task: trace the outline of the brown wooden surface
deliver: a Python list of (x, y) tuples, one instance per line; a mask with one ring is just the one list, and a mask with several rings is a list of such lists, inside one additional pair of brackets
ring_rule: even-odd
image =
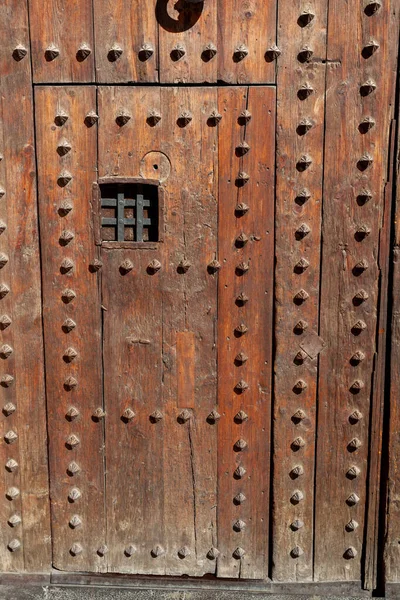
[[(29, 8), (30, 32), (32, 48), (33, 78), (35, 83), (57, 82), (87, 82), (94, 81), (94, 50), (92, 4), (92, 0), (67, 0), (28, 0)], [(90, 50), (90, 54), (85, 58), (81, 57), (78, 52), (82, 46)], [(58, 55), (51, 60), (54, 48)]]
[[(120, 0), (111, 2), (107, 0), (93, 0), (96, 47), (96, 81), (101, 82), (124, 82), (128, 81), (147, 82), (158, 82), (158, 26), (155, 14), (156, 0), (147, 0), (143, 3), (139, 0)], [(148, 59), (141, 51), (143, 44), (151, 45), (153, 53)], [(115, 46), (123, 51), (119, 58), (115, 58), (110, 52)]]
[[(218, 259), (222, 266), (219, 276), (218, 301), (218, 412), (222, 415), (218, 427), (218, 548), (221, 553), (218, 559), (217, 575), (224, 577), (265, 578), (268, 572), (270, 426), (271, 406), (273, 265), (273, 222), (274, 158), (271, 142), (274, 138), (275, 92), (271, 87), (250, 88), (240, 87), (219, 90), (219, 111), (223, 116), (219, 129), (219, 208)], [(235, 207), (243, 202), (249, 206), (248, 212), (241, 217)], [(250, 178), (243, 186), (238, 183), (239, 172), (245, 172)], [(241, 114), (245, 109), (251, 113), (251, 120), (243, 125)], [(241, 248), (237, 238), (243, 233), (249, 241)], [(242, 142), (248, 143), (249, 151), (239, 157)], [(247, 446), (241, 451), (236, 447), (237, 440), (244, 440)], [(240, 336), (236, 329), (243, 324), (249, 329)], [(242, 264), (250, 266), (248, 272), (242, 274), (238, 270)], [(244, 305), (237, 299), (243, 293), (249, 298)], [(243, 381), (249, 387), (241, 392), (236, 386)], [(240, 478), (235, 474), (236, 469), (241, 467), (246, 471)], [(243, 558), (235, 555), (238, 547), (245, 552)], [(242, 411), (248, 416), (241, 422), (237, 415)], [(241, 503), (236, 500), (240, 493), (246, 498)], [(237, 358), (241, 352), (246, 357), (241, 360)]]
[[(206, 418), (216, 403), (216, 349), (215, 345), (216, 279), (207, 273), (207, 266), (216, 253), (216, 233), (217, 129), (207, 125), (208, 116), (217, 105), (216, 91), (211, 89), (194, 89), (102, 88), (99, 93), (99, 108), (101, 119), (99, 146), (99, 172), (101, 177), (114, 175), (154, 177), (160, 171), (165, 194), (163, 242), (154, 249), (102, 250), (103, 261), (104, 346), (107, 462), (107, 503), (109, 519), (110, 570), (162, 574), (201, 574), (215, 570), (215, 563), (205, 557), (215, 538), (216, 474), (216, 427), (208, 425)], [(194, 398), (184, 399), (179, 393), (181, 339), (194, 337)], [(133, 116), (122, 129), (115, 122), (115, 115), (123, 109)], [(145, 122), (150, 108), (160, 112), (161, 121), (153, 128)], [(128, 425), (121, 422), (121, 414), (128, 405), (137, 415)], [(192, 120), (186, 127), (179, 127), (177, 120), (184, 109), (191, 112)], [(138, 548), (133, 560), (123, 556), (121, 549), (130, 542)], [(122, 277), (118, 270), (123, 259), (130, 259), (135, 268)], [(154, 276), (147, 272), (148, 264), (156, 257), (163, 267)], [(190, 409), (191, 418), (185, 424), (177, 421), (182, 409)], [(192, 264), (186, 273), (178, 273), (178, 265), (185, 258)], [(158, 409), (164, 418), (153, 424), (150, 417)], [(164, 553), (155, 558), (151, 554), (158, 544)], [(185, 558), (180, 558), (178, 552), (186, 546), (189, 552)], [(193, 363), (187, 365), (186, 376), (193, 368)], [(152, 160), (149, 164), (145, 156), (151, 152)], [(118, 411), (113, 407), (117, 397)], [(129, 523), (122, 532), (123, 522)]]
[[(47, 403), (49, 435), (53, 552), (53, 565), (60, 570), (81, 570), (106, 571), (106, 559), (98, 556), (97, 551), (105, 542), (104, 499), (104, 440), (102, 419), (98, 422), (92, 418), (94, 411), (102, 406), (101, 313), (97, 275), (88, 269), (96, 256), (91, 221), (92, 182), (97, 178), (96, 167), (97, 160), (96, 125), (87, 128), (84, 121), (87, 112), (96, 109), (96, 95), (94, 87), (37, 87), (35, 96), (39, 181), (39, 211), (41, 223), (41, 235)], [(56, 149), (64, 139), (71, 145), (71, 151), (60, 157)], [(54, 119), (61, 111), (69, 117), (62, 127), (55, 124)], [(60, 238), (66, 230), (75, 236), (67, 245), (61, 243)], [(82, 525), (72, 529), (69, 523), (74, 514), (79, 516)], [(69, 173), (73, 179), (66, 185), (60, 186), (60, 175)], [(73, 489), (78, 489), (82, 496), (74, 502), (70, 502), (69, 495)], [(70, 550), (74, 544), (80, 544), (83, 552), (73, 557)], [(76, 436), (80, 443), (71, 449), (67, 446), (70, 436)], [(74, 266), (69, 272), (63, 273), (64, 260), (71, 260)], [(68, 419), (67, 414), (72, 407), (80, 412), (76, 418)], [(74, 349), (77, 356), (68, 362), (66, 355), (68, 349)], [(72, 290), (76, 296), (67, 303), (65, 290)], [(70, 470), (71, 463), (76, 463), (81, 470), (73, 475)], [(68, 383), (70, 376), (76, 380), (76, 387), (69, 389)], [(76, 326), (69, 332), (66, 328), (69, 318)], [(66, 205), (72, 207), (68, 213), (62, 212)]]
[[(320, 358), (317, 468), (316, 485), (315, 580), (355, 580), (361, 577), (365, 519), (369, 421), (371, 406), (371, 380), (375, 362), (378, 287), (380, 274), (377, 262), (379, 238), (382, 222), (388, 157), (390, 109), (393, 77), (384, 75), (384, 67), (390, 69), (395, 48), (389, 38), (391, 8), (389, 3), (384, 3), (379, 11), (370, 17), (365, 13), (359, 3), (355, 1), (330, 3), (329, 17), (328, 60), (337, 62), (328, 65), (324, 182), (324, 222), (323, 227), (321, 305), (321, 335), (328, 345)], [(369, 79), (376, 81), (376, 90), (368, 96), (360, 95), (360, 84)], [(365, 117), (372, 117), (377, 124), (366, 133), (360, 132), (360, 124)], [(365, 45), (371, 39), (376, 40), (380, 48), (371, 56), (365, 57)], [(372, 155), (373, 163), (363, 170), (358, 162), (365, 153)], [(363, 189), (370, 189), (373, 198), (363, 204), (359, 197)], [(353, 298), (362, 290), (368, 293), (368, 298), (359, 305)], [(362, 274), (354, 270), (359, 261), (367, 261), (368, 267)], [(359, 470), (359, 475), (351, 480), (346, 473), (354, 464)], [(361, 226), (366, 226), (371, 233), (361, 240), (357, 232)], [(356, 364), (350, 358), (357, 352), (364, 352), (365, 359)], [(352, 493), (360, 499), (354, 506), (349, 506), (347, 500)], [(352, 521), (359, 523), (355, 530), (348, 532), (345, 525)], [(349, 417), (357, 409), (363, 416), (356, 422)], [(349, 445), (354, 438), (362, 444), (353, 452)], [(358, 333), (354, 327), (361, 320), (367, 327)], [(347, 554), (352, 547), (358, 553), (352, 559)], [(363, 388), (356, 392), (352, 386), (360, 381)], [(375, 445), (370, 452), (379, 452), (379, 447)]]
[[(0, 285), (10, 291), (0, 299), (1, 340), (0, 403), (1, 438), (0, 445), (1, 478), (0, 525), (0, 567), (2, 571), (49, 573), (51, 559), (47, 459), (40, 286), (40, 261), (39, 257), (32, 97), (27, 10), (26, 4), (17, 0), (7, 0), (0, 5), (0, 33), (3, 41), (0, 50), (0, 186), (1, 190), (0, 207), (1, 232), (0, 241), (0, 252), (9, 258), (0, 271)], [(12, 553), (7, 545), (16, 540), (22, 545)], [(24, 50), (20, 60), (14, 59), (16, 47)], [(13, 499), (8, 495), (13, 487), (20, 493)], [(11, 432), (18, 436), (15, 441), (7, 444)], [(19, 465), (10, 471), (10, 460), (14, 461)], [(15, 412), (7, 412), (9, 403), (15, 407)], [(5, 375), (13, 378), (8, 385)], [(17, 516), (22, 522), (14, 521)]]
[[(325, 73), (327, 2), (313, 3), (308, 10), (316, 15), (309, 25), (303, 27), (298, 24), (298, 19), (304, 7), (301, 1), (280, 2), (278, 17), (278, 44), (282, 49), (282, 54), (278, 61), (277, 94), (276, 251), (276, 315), (275, 328), (276, 350), (275, 361), (273, 523), (273, 578), (278, 581), (310, 581), (312, 577), (313, 551), (314, 475), (316, 418), (316, 396), (318, 353), (318, 332), (321, 210), (322, 196)], [(315, 52), (308, 62), (300, 62), (298, 54), (306, 44)], [(301, 156), (311, 156), (312, 164), (303, 171), (298, 168)], [(302, 95), (306, 84), (314, 90), (307, 98)], [(305, 134), (301, 124), (306, 119), (312, 127)], [(298, 231), (305, 224), (310, 231), (302, 238)], [(299, 491), (303, 497), (298, 503), (291, 497)], [(299, 410), (304, 412), (303, 418), (294, 417)], [(305, 389), (295, 387), (298, 382), (306, 384)], [(290, 524), (300, 521), (304, 524), (298, 528)], [(301, 468), (301, 474), (292, 473), (296, 467)], [(305, 261), (306, 269), (299, 266), (299, 261)], [(301, 553), (298, 557), (294, 556), (298, 547)], [(298, 440), (305, 445), (295, 447)]]
[[(243, 2), (239, 0), (218, 0), (218, 45), (219, 49), (218, 62), (218, 79), (230, 84), (242, 83), (271, 83), (275, 82), (276, 60), (271, 58), (265, 53), (276, 44), (276, 30), (277, 4), (276, 0), (254, 0), (250, 2)], [(246, 46), (248, 52), (247, 56), (240, 61), (235, 54), (236, 50), (242, 46)]]

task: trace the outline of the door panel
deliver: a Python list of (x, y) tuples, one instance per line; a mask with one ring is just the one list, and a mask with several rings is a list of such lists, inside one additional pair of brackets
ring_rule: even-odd
[[(96, 126), (84, 118), (95, 105), (95, 88), (41, 88), (37, 90), (37, 116), (42, 230), (48, 389), (55, 564), (59, 569), (173, 575), (214, 573), (222, 577), (264, 578), (268, 571), (269, 450), (272, 334), (274, 89), (270, 88), (98, 88), (98, 180), (96, 174)], [(107, 182), (150, 182), (159, 182), (159, 241), (135, 242), (101, 240), (100, 197)], [(71, 405), (79, 411), (77, 419), (64, 419)], [(74, 208), (63, 217), (58, 211), (69, 201)], [(69, 317), (77, 325), (68, 333), (62, 331)], [(69, 117), (61, 126), (54, 123), (56, 113)], [(81, 470), (73, 475), (69, 473), (73, 460)], [(76, 513), (83, 524), (68, 524)]]

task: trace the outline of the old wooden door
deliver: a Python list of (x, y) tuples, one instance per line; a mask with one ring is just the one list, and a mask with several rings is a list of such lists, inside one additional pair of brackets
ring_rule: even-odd
[(47, 377), (54, 566), (60, 570), (202, 575), (210, 572), (225, 577), (263, 578), (267, 575), (271, 392), (275, 90), (268, 88), (84, 87), (41, 87), (36, 90), (41, 238), (43, 255), (44, 318)]

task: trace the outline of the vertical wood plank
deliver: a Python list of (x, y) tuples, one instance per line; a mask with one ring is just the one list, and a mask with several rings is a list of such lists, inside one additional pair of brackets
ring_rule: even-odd
[(276, 44), (277, 12), (277, 0), (253, 0), (249, 2), (243, 2), (239, 0), (218, 0), (218, 79), (230, 84), (257, 83), (271, 83), (275, 82), (276, 62), (274, 50)]
[(156, 16), (159, 27), (159, 45), (160, 81), (164, 83), (187, 83), (216, 82), (217, 78), (218, 45), (217, 40), (217, 0), (210, 0), (196, 3), (168, 2), (162, 0), (157, 2)]
[[(318, 353), (323, 346), (318, 334), (321, 211), (325, 89), (326, 23), (327, 2), (310, 3), (283, 1), (279, 3), (278, 26), (278, 46), (283, 50), (278, 62), (277, 86), (278, 92), (277, 127), (276, 268), (276, 310), (275, 333), (276, 339), (274, 423), (274, 452), (273, 579), (279, 581), (310, 581), (312, 577), (313, 551), (313, 520), (316, 399)], [(300, 53), (306, 45), (312, 53), (307, 59)]]
[[(103, 289), (108, 300), (105, 320), (106, 360), (105, 385), (108, 390), (107, 445), (109, 535), (123, 520), (123, 513), (130, 514), (128, 504), (135, 507), (134, 527), (127, 527), (126, 532), (138, 550), (131, 562), (115, 555), (109, 569), (143, 573), (176, 574), (188, 573), (199, 575), (216, 569), (205, 557), (215, 535), (216, 477), (216, 431), (205, 420), (216, 403), (216, 358), (215, 345), (216, 281), (207, 274), (207, 265), (215, 255), (216, 221), (216, 129), (207, 124), (209, 115), (216, 106), (216, 91), (207, 89), (147, 89), (105, 88), (100, 91), (100, 176), (155, 177), (158, 170), (165, 193), (164, 221), (161, 241), (152, 249), (134, 249), (118, 250), (120, 256), (131, 260), (135, 268), (126, 277), (134, 291), (130, 301), (125, 292), (122, 315), (117, 304), (112, 302), (115, 292), (112, 281), (121, 289), (113, 274), (117, 272), (115, 250), (103, 251), (108, 263), (113, 262), (113, 271), (103, 269)], [(116, 375), (111, 357), (126, 356), (122, 337), (132, 330), (132, 338), (150, 340), (145, 346), (135, 345), (124, 380), (124, 399), (130, 399), (136, 416), (129, 425), (136, 436), (123, 436), (126, 459), (134, 455), (138, 466), (144, 464), (142, 486), (136, 485), (137, 473), (132, 472), (132, 485), (125, 486), (131, 470), (127, 467), (121, 484), (121, 449), (115, 445), (116, 428), (124, 427), (114, 409)], [(194, 407), (178, 403), (177, 338), (193, 334), (195, 339), (194, 360)], [(132, 116), (124, 127), (117, 127), (115, 118), (122, 109)], [(161, 270), (152, 276), (147, 269), (154, 257), (161, 263)], [(149, 109), (159, 113), (161, 118), (155, 126), (149, 118)], [(179, 118), (183, 111), (189, 112), (192, 118), (185, 124)], [(185, 273), (178, 268), (183, 259), (191, 265)], [(180, 415), (184, 408), (191, 416), (182, 422)], [(161, 419), (153, 424), (150, 419), (159, 410)], [(116, 489), (120, 497), (119, 502), (110, 504)], [(126, 488), (130, 490), (130, 503), (120, 490)]]
[(0, 276), (1, 296), (0, 305), (1, 411), (0, 416), (2, 433), (0, 446), (1, 464), (1, 481), (0, 570), (5, 571), (49, 572), (50, 568), (50, 532), (47, 463), (45, 398), (44, 389), (39, 258), (32, 97), (27, 4), (14, 0), (6, 0), (0, 6), (0, 31), (3, 42), (0, 49), (0, 156), (0, 210), (1, 228), (0, 247), (2, 269)]
[(92, 8), (92, 0), (67, 0), (28, 0), (29, 6), (31, 44), (32, 48), (33, 78), (35, 83), (88, 82), (94, 81), (94, 50)]
[[(369, 5), (354, 0), (350, 2), (339, 1), (330, 4), (329, 18), (326, 127), (326, 158), (324, 170), (324, 212), (321, 293), (321, 335), (328, 344), (320, 359), (318, 437), (316, 485), (315, 579), (319, 581), (360, 580), (362, 568), (366, 502), (366, 486), (372, 375), (375, 365), (378, 290), (380, 275), (377, 260), (382, 221), (387, 168), (390, 107), (393, 79), (382, 74), (387, 66), (393, 65), (393, 41), (389, 36), (391, 17), (390, 3), (383, 3), (377, 12), (370, 12)], [(377, 485), (373, 478), (370, 486)]]
[(138, 82), (158, 82), (158, 26), (155, 13), (156, 7), (156, 0), (142, 2), (138, 0), (119, 0), (111, 2), (107, 0), (93, 0), (96, 54), (96, 67), (97, 81), (105, 83), (110, 82), (114, 83), (131, 81)]
[(271, 88), (239, 88), (219, 89), (219, 110), (223, 117), (219, 127), (219, 208), (218, 259), (222, 266), (218, 276), (218, 411), (221, 417), (218, 427), (218, 555), (217, 574), (222, 577), (265, 578), (268, 572), (270, 424), (271, 400), (272, 301), (273, 293), (273, 232), (275, 91)]
[(178, 398), (177, 405), (179, 407), (194, 408), (195, 376), (195, 339), (194, 332), (181, 332), (177, 333), (177, 338), (176, 342), (177, 350), (177, 374), (178, 378), (177, 387)]
[(94, 418), (95, 410), (102, 407), (101, 328), (101, 312), (97, 276), (90, 267), (95, 256), (91, 217), (92, 182), (96, 177), (97, 158), (96, 125), (90, 126), (84, 123), (87, 112), (96, 110), (96, 94), (94, 87), (37, 87), (36, 92), (36, 120), (39, 179), (39, 211), (41, 224), (47, 404), (48, 412), (53, 544), (53, 565), (60, 570), (106, 571), (105, 560), (97, 551), (105, 542), (104, 499), (104, 441), (102, 421)]

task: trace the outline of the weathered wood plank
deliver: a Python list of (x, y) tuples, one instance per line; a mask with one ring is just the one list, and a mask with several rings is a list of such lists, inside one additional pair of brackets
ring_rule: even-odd
[[(389, 37), (391, 6), (384, 2), (376, 13), (356, 1), (338, 1), (329, 5), (327, 96), (324, 181), (324, 220), (323, 229), (320, 331), (328, 346), (320, 357), (318, 435), (316, 486), (315, 577), (317, 581), (360, 580), (362, 567), (366, 502), (366, 487), (371, 401), (371, 384), (375, 361), (378, 293), (380, 275), (377, 260), (382, 220), (387, 169), (390, 105), (393, 80), (383, 74), (386, 65), (392, 65), (393, 40)], [(379, 452), (377, 445), (371, 451)]]
[(141, 2), (137, 0), (119, 0), (110, 2), (110, 0), (93, 0), (96, 52), (96, 67), (97, 81), (114, 83), (131, 81), (138, 82), (158, 82), (158, 26), (155, 14), (156, 0)]
[(218, 79), (230, 84), (241, 83), (273, 83), (275, 79), (276, 63), (275, 53), (277, 4), (276, 0), (253, 0), (249, 2), (243, 2), (239, 0), (218, 0)]
[[(308, 5), (308, 16), (302, 16), (303, 2), (279, 2), (278, 25), (278, 45), (283, 51), (278, 61), (277, 86), (277, 160), (276, 231), (276, 309), (275, 332), (276, 346), (275, 369), (274, 434), (274, 452), (273, 579), (279, 581), (310, 581), (312, 577), (313, 551), (313, 524), (316, 394), (318, 353), (322, 346), (318, 336), (320, 248), (325, 86), (326, 22), (327, 1)], [(309, 47), (311, 54), (299, 54), (305, 46)]]
[(164, 83), (188, 83), (215, 82), (217, 78), (218, 47), (217, 40), (217, 0), (207, 0), (207, 2), (188, 3), (180, 2), (157, 2), (156, 16), (159, 27), (159, 43), (160, 81)]
[(31, 44), (32, 48), (33, 78), (35, 83), (88, 82), (94, 81), (94, 50), (92, 8), (92, 0), (87, 0), (83, 2), (79, 0), (68, 0), (67, 4), (64, 0), (28, 0), (29, 8)]
[(271, 403), (272, 302), (273, 294), (273, 206), (275, 91), (271, 88), (249, 88), (239, 87), (219, 90), (219, 111), (223, 116), (219, 129), (219, 209), (218, 260), (222, 266), (218, 276), (218, 411), (221, 417), (218, 427), (218, 551), (217, 574), (222, 577), (265, 578), (268, 572), (269, 486), (269, 446)]
[[(50, 531), (47, 466), (46, 422), (44, 388), (39, 257), (32, 97), (27, 4), (16, 0), (7, 0), (0, 5), (0, 32), (3, 42), (0, 48), (0, 155), (0, 211), (1, 227), (0, 252), (3, 258), (0, 278), (1, 292), (0, 308), (1, 406), (2, 433), (0, 446), (2, 481), (1, 485), (0, 570), (7, 571), (50, 572)], [(13, 543), (22, 544), (12, 551)], [(18, 436), (14, 441), (12, 435)]]
[(95, 250), (90, 208), (93, 182), (96, 178), (97, 149), (96, 144), (96, 126), (84, 123), (87, 113), (96, 109), (95, 87), (39, 87), (35, 90), (39, 179), (39, 209), (41, 228), (47, 403), (49, 432), (53, 549), (53, 565), (61, 570), (106, 571), (105, 560), (97, 552), (105, 541), (104, 500), (104, 442), (102, 421), (93, 418), (95, 410), (102, 406), (101, 325), (101, 312), (97, 276), (90, 266), (95, 256)]
[[(216, 361), (214, 331), (216, 299), (216, 283), (207, 273), (207, 264), (215, 254), (216, 216), (215, 188), (216, 130), (207, 124), (207, 118), (216, 105), (215, 90), (177, 89), (106, 88), (100, 90), (100, 176), (160, 177), (165, 194), (164, 218), (161, 232), (163, 240), (153, 250), (134, 248), (119, 253), (133, 262), (134, 268), (126, 277), (134, 291), (130, 300), (117, 281), (117, 297), (122, 298), (122, 317), (117, 303), (110, 307), (115, 290), (110, 282), (103, 281), (103, 291), (108, 286), (105, 319), (108, 344), (105, 379), (109, 407), (119, 393), (111, 372), (119, 367), (110, 363), (113, 356), (124, 356), (129, 366), (124, 373), (124, 394), (138, 407), (136, 411), (141, 434), (124, 438), (126, 460), (134, 454), (138, 464), (150, 465), (143, 469), (143, 485), (136, 485), (137, 473), (132, 472), (132, 485), (125, 485), (131, 476), (128, 467), (121, 482), (121, 451), (113, 442), (120, 417), (112, 407), (108, 409), (107, 426), (108, 504), (111, 523), (120, 522), (128, 501), (124, 497), (111, 513), (110, 499), (125, 486), (130, 490), (130, 505), (134, 504), (136, 513), (135, 528), (126, 529), (138, 541), (133, 565), (117, 556), (110, 568), (132, 572), (170, 574), (202, 574), (216, 568), (205, 558), (214, 536), (216, 495), (216, 432), (205, 420), (216, 402)], [(178, 401), (177, 339), (194, 333), (194, 403)], [(127, 360), (121, 336), (132, 330), (134, 339), (148, 339), (150, 343), (133, 349)], [(122, 128), (115, 124), (116, 115), (123, 110), (132, 117)], [(148, 267), (153, 258), (159, 260), (162, 269), (154, 274), (149, 274)], [(152, 424), (149, 418), (157, 409), (163, 418)], [(151, 109), (161, 117), (157, 124), (148, 116)], [(115, 260), (107, 249), (107, 262), (114, 261), (112, 274), (117, 272)], [(188, 409), (190, 419), (180, 419), (182, 409)], [(186, 271), (179, 268), (183, 259), (191, 265)], [(189, 122), (185, 124), (183, 111), (190, 112)], [(159, 545), (162, 553), (154, 558), (154, 551)], [(130, 426), (135, 431), (135, 418)]]

